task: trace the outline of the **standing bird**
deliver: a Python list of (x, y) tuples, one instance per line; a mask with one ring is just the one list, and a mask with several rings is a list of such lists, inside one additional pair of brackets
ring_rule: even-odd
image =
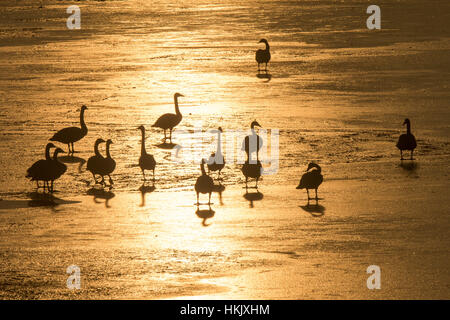
[(45, 192), (47, 178), (46, 173), (46, 169), (50, 166), (49, 164), (52, 160), (50, 156), (50, 149), (52, 148), (56, 148), (54, 144), (49, 142), (46, 146), (45, 151), (45, 160), (43, 159), (36, 161), (28, 170), (27, 168), (27, 173), (26, 178), (31, 178), (31, 181), (36, 181), (37, 187), (38, 190), (41, 186), (39, 185), (39, 181), (43, 181), (44, 182), (44, 186), (43, 187)]
[(58, 153), (62, 153), (65, 151), (60, 148), (56, 148), (53, 155), (53, 158), (50, 163), (49, 172), (48, 178), (51, 183), (49, 192), (53, 193), (53, 189), (54, 181), (61, 177), (66, 171), (67, 170), (67, 166), (63, 163), (59, 161), (58, 160)]
[(195, 184), (195, 189), (197, 196), (197, 205), (199, 205), (199, 193), (203, 193), (204, 194), (208, 193), (209, 195), (209, 199), (208, 204), (212, 203), (211, 202), (211, 195), (213, 191), (214, 185), (213, 179), (209, 176), (206, 174), (204, 166), (205, 162), (207, 162), (203, 158), (200, 166), (202, 174), (201, 176), (197, 178), (197, 180)]
[(263, 170), (263, 168), (261, 163), (258, 159), (257, 163), (251, 163), (250, 164), (248, 160), (243, 164), (243, 166), (241, 170), (243, 173), (246, 179), (245, 181), (246, 185), (246, 190), (248, 187), (248, 179), (251, 178), (257, 179), (256, 180), (255, 188), (258, 189), (258, 181), (262, 174)]
[(183, 95), (179, 93), (175, 93), (174, 96), (175, 111), (176, 113), (175, 114), (171, 113), (167, 113), (159, 117), (156, 122), (151, 126), (160, 128), (164, 130), (164, 137), (163, 142), (165, 143), (167, 139), (166, 132), (167, 129), (171, 130), (170, 131), (170, 143), (172, 143), (172, 131), (174, 127), (178, 125), (181, 121), (182, 119), (182, 115), (179, 110), (178, 101), (178, 97), (184, 97)]
[[(312, 199), (309, 195), (309, 189), (315, 189), (315, 193), (316, 195), (315, 199), (318, 200), (317, 190), (320, 185), (323, 181), (323, 177), (321, 173), (321, 168), (318, 164), (311, 162), (308, 166), (307, 171), (302, 177), (296, 189), (306, 189), (308, 197), (308, 200)], [(313, 168), (315, 168), (314, 170), (308, 171)]]
[(82, 105), (80, 113), (80, 122), (81, 128), (75, 127), (69, 127), (62, 129), (54, 134), (52, 138), (48, 139), (51, 141), (55, 141), (63, 143), (68, 145), (68, 153), (73, 155), (74, 151), (74, 143), (82, 139), (87, 134), (88, 130), (86, 125), (84, 121), (84, 113), (87, 108), (85, 105)]
[(259, 49), (256, 51), (256, 55), (255, 58), (258, 64), (258, 71), (260, 71), (260, 64), (265, 63), (265, 70), (267, 73), (267, 65), (270, 60), (271, 56), (270, 51), (270, 47), (267, 40), (266, 39), (262, 39), (257, 43), (265, 43), (265, 49)]
[(259, 161), (259, 158), (258, 153), (261, 148), (263, 145), (263, 140), (255, 131), (255, 126), (261, 127), (261, 126), (256, 120), (251, 123), (251, 135), (246, 136), (242, 144), (241, 150), (246, 152), (247, 156), (247, 162), (250, 162), (252, 152), (256, 152), (257, 161)]
[(407, 117), (404, 121), (403, 125), (407, 124), (405, 125), (407, 126), (407, 130), (406, 134), (404, 134), (400, 135), (399, 139), (396, 146), (400, 150), (401, 154), (401, 160), (404, 160), (403, 155), (403, 150), (410, 150), (411, 152), (410, 160), (413, 160), (413, 152), (417, 145), (416, 140), (413, 134), (411, 134), (411, 128), (410, 121)]
[(112, 179), (110, 175), (115, 170), (116, 164), (115, 160), (111, 157), (110, 152), (110, 145), (114, 143), (111, 141), (113, 140), (109, 139), (106, 142), (106, 158), (104, 158), (103, 162), (104, 162), (102, 175), (106, 176), (106, 174), (109, 178), (110, 185), (114, 184)]
[(221, 134), (224, 132), (220, 126), (218, 129), (217, 148), (215, 153), (213, 152), (210, 157), (207, 164), (208, 170), (208, 175), (210, 171), (218, 171), (218, 179), (220, 179), (220, 174), (225, 165), (225, 162), (224, 157), (222, 153), (221, 142)]
[(103, 176), (101, 173), (104, 171), (103, 166), (103, 162), (104, 158), (100, 153), (98, 149), (98, 148), (100, 144), (106, 142), (102, 139), (100, 138), (95, 141), (94, 150), (95, 155), (90, 157), (87, 162), (87, 170), (91, 172), (93, 176), (95, 183), (95, 184), (99, 183), (96, 178), (96, 174), (102, 176), (102, 179), (101, 184), (104, 184), (104, 180)]
[(145, 127), (141, 125), (142, 126), (136, 128), (141, 130), (142, 137), (141, 144), (141, 155), (139, 159), (139, 165), (141, 169), (143, 175), (144, 181), (146, 181), (145, 172), (145, 170), (152, 170), (153, 172), (153, 181), (155, 181), (155, 170), (156, 162), (153, 155), (149, 154), (146, 152), (145, 143)]

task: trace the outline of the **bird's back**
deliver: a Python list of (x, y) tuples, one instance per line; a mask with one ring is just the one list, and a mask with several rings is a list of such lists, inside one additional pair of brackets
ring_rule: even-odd
[(52, 141), (56, 141), (67, 144), (68, 143), (75, 142), (79, 140), (84, 136), (83, 133), (82, 129), (78, 127), (69, 127), (60, 130), (53, 135), (54, 136), (48, 140)]
[(416, 148), (417, 144), (414, 135), (406, 133), (401, 135), (400, 136), (396, 146), (397, 146), (398, 149), (403, 150), (413, 150)]
[(255, 58), (258, 63), (267, 63), (270, 61), (271, 55), (270, 57), (270, 52), (267, 50), (259, 49), (256, 51), (256, 55)]
[(198, 192), (203, 193), (207, 193), (212, 192), (214, 185), (213, 179), (207, 175), (203, 175), (199, 177), (198, 176), (195, 186), (195, 190)]
[(141, 168), (142, 169), (148, 170), (152, 170), (155, 168), (156, 164), (156, 162), (153, 156), (154, 155), (145, 154), (143, 155), (141, 155), (139, 161), (139, 165)]
[(88, 171), (99, 174), (101, 170), (102, 164), (102, 162), (104, 158), (101, 156), (94, 155), (89, 158), (87, 162), (87, 167), (86, 167)]
[(312, 170), (312, 171), (305, 173), (302, 177), (299, 184), (298, 189), (303, 189), (305, 188), (310, 189), (314, 189), (318, 188), (323, 181), (323, 177), (321, 173), (318, 172), (318, 170)]
[(51, 160), (39, 160), (33, 164), (27, 171), (27, 175), (26, 176), (27, 178), (31, 178), (32, 182), (34, 180), (43, 180), (47, 181), (50, 180), (51, 176), (50, 172), (51, 166)]
[(256, 161), (258, 162), (254, 164), (250, 163), (244, 163), (243, 167), (241, 169), (245, 177), (250, 178), (258, 178), (261, 176), (262, 172), (262, 165), (260, 161)]
[(156, 122), (151, 126), (154, 127), (158, 127), (164, 129), (170, 129), (178, 125), (181, 120), (181, 116), (175, 115), (177, 114), (168, 113), (159, 117)]

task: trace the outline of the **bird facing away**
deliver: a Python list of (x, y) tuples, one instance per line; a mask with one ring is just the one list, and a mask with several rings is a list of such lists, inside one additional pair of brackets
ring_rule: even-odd
[(251, 178), (257, 179), (256, 180), (255, 188), (257, 189), (258, 188), (258, 184), (259, 178), (260, 178), (263, 171), (262, 165), (260, 161), (259, 160), (255, 163), (249, 163), (249, 161), (245, 162), (241, 170), (244, 175), (246, 179), (245, 181), (246, 185), (246, 190), (248, 187), (248, 179)]
[[(321, 173), (321, 168), (318, 164), (311, 162), (308, 166), (307, 171), (302, 177), (296, 189), (306, 189), (308, 197), (308, 200), (311, 199), (309, 195), (309, 189), (315, 189), (315, 193), (316, 195), (315, 199), (318, 200), (317, 190), (320, 185), (323, 181), (323, 177)], [(310, 171), (309, 172), (310, 169), (314, 169)]]
[(257, 43), (265, 43), (265, 49), (259, 49), (256, 51), (256, 55), (255, 58), (258, 64), (258, 71), (260, 71), (260, 64), (265, 63), (265, 71), (267, 71), (267, 65), (270, 60), (271, 56), (270, 51), (270, 47), (267, 40), (266, 39), (262, 39)]
[(200, 166), (202, 174), (201, 176), (197, 178), (197, 180), (195, 184), (195, 189), (197, 196), (197, 205), (199, 205), (199, 193), (203, 193), (204, 194), (208, 193), (209, 195), (209, 199), (208, 204), (212, 203), (211, 202), (211, 195), (214, 187), (214, 183), (212, 178), (206, 174), (204, 166), (206, 162), (203, 158)]
[(67, 168), (67, 166), (63, 163), (59, 161), (58, 160), (58, 153), (62, 153), (65, 151), (60, 148), (56, 148), (53, 155), (53, 159), (51, 160), (51, 164), (48, 170), (49, 170), (49, 180), (51, 183), (49, 191), (53, 194), (54, 188), (53, 190), (54, 182), (54, 181), (58, 179), (66, 172)]
[(46, 171), (49, 166), (51, 166), (51, 164), (49, 164), (52, 160), (50, 156), (50, 149), (55, 147), (56, 146), (52, 143), (48, 143), (46, 146), (45, 151), (45, 159), (43, 159), (36, 161), (28, 170), (27, 168), (27, 173), (26, 178), (31, 178), (31, 181), (36, 181), (37, 187), (38, 190), (41, 186), (39, 185), (39, 181), (43, 181), (44, 183), (43, 189), (45, 193), (46, 183), (49, 179)]
[(144, 181), (146, 181), (145, 172), (145, 170), (152, 170), (153, 172), (153, 181), (155, 181), (155, 170), (156, 162), (153, 155), (149, 154), (146, 152), (145, 143), (145, 127), (141, 125), (141, 126), (136, 129), (142, 130), (141, 131), (142, 138), (141, 143), (141, 154), (139, 160), (139, 166), (141, 169), (143, 176)]
[(174, 127), (178, 125), (181, 121), (182, 119), (182, 115), (179, 110), (178, 101), (178, 97), (184, 97), (183, 95), (179, 93), (174, 93), (175, 114), (171, 113), (167, 113), (159, 117), (156, 122), (151, 126), (160, 128), (164, 130), (164, 137), (163, 142), (165, 143), (167, 139), (166, 132), (167, 129), (171, 130), (170, 131), (170, 135), (169, 140), (171, 144), (172, 142), (172, 131)]
[(114, 143), (111, 141), (113, 140), (109, 139), (106, 142), (106, 156), (103, 161), (104, 162), (102, 175), (106, 176), (107, 175), (109, 179), (110, 185), (113, 185), (114, 183), (110, 175), (115, 170), (116, 164), (115, 160), (111, 157), (110, 152), (110, 145)]
[(251, 135), (246, 136), (242, 144), (241, 150), (246, 152), (247, 156), (247, 162), (252, 163), (251, 158), (251, 154), (255, 152), (256, 152), (256, 157), (259, 162), (259, 158), (258, 153), (261, 148), (263, 145), (263, 140), (255, 131), (255, 126), (261, 127), (261, 126), (256, 120), (251, 123)]
[(224, 132), (220, 126), (217, 131), (218, 133), (217, 144), (217, 148), (215, 153), (213, 152), (208, 160), (207, 165), (208, 169), (208, 173), (211, 171), (218, 171), (218, 179), (220, 179), (220, 174), (225, 165), (225, 161), (224, 157), (222, 153), (221, 142), (221, 134)]
[(413, 160), (413, 152), (417, 145), (416, 140), (414, 136), (411, 132), (411, 128), (410, 121), (407, 117), (407, 119), (405, 119), (403, 124), (407, 126), (406, 134), (404, 134), (400, 135), (399, 139), (396, 146), (400, 150), (401, 154), (401, 160), (404, 160), (403, 155), (403, 150), (407, 150), (411, 151), (410, 160)]
[(104, 157), (100, 154), (99, 149), (98, 150), (100, 144), (106, 142), (102, 139), (100, 138), (95, 141), (94, 147), (94, 151), (95, 155), (90, 157), (87, 162), (87, 170), (91, 172), (93, 176), (96, 185), (97, 184), (99, 183), (96, 178), (96, 174), (101, 176), (102, 178), (101, 184), (104, 184), (104, 179), (102, 174), (100, 174), (104, 171), (103, 167), (103, 163)]
[(48, 139), (51, 141), (55, 141), (63, 143), (68, 145), (68, 154), (74, 153), (74, 143), (82, 139), (87, 134), (88, 130), (84, 120), (84, 114), (87, 107), (83, 105), (80, 112), (80, 122), (81, 128), (77, 127), (69, 127), (62, 129), (54, 134), (52, 138)]

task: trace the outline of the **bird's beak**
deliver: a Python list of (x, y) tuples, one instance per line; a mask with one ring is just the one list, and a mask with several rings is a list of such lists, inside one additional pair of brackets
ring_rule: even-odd
[(264, 41), (261, 40), (257, 43), (262, 43)]

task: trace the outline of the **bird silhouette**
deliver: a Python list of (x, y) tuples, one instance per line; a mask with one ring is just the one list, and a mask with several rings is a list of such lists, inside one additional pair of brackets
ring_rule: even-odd
[(156, 162), (153, 155), (149, 154), (146, 152), (145, 143), (145, 127), (141, 125), (142, 126), (136, 128), (141, 130), (142, 137), (141, 144), (141, 154), (139, 160), (139, 165), (141, 169), (143, 175), (144, 181), (146, 181), (145, 172), (145, 170), (152, 170), (153, 172), (153, 182), (155, 179), (155, 170)]
[(246, 136), (243, 141), (242, 145), (241, 150), (246, 152), (247, 156), (247, 162), (252, 163), (251, 157), (252, 153), (256, 152), (256, 156), (258, 162), (259, 158), (258, 153), (261, 148), (263, 145), (263, 140), (257, 133), (256, 135), (255, 128), (256, 126), (261, 127), (261, 126), (256, 120), (251, 123), (251, 135)]
[(58, 160), (58, 153), (62, 153), (65, 151), (60, 148), (56, 148), (54, 151), (53, 157), (51, 161), (51, 166), (50, 164), (48, 171), (49, 169), (50, 192), (53, 193), (54, 181), (58, 179), (66, 172), (67, 168), (67, 166), (63, 163)]
[(403, 155), (403, 150), (407, 150), (411, 151), (410, 158), (410, 160), (413, 160), (413, 154), (415, 147), (416, 149), (417, 144), (416, 140), (414, 136), (411, 132), (411, 126), (410, 121), (407, 117), (404, 121), (403, 125), (407, 124), (406, 125), (407, 127), (406, 133), (401, 135), (400, 136), (396, 146), (400, 150), (401, 154), (401, 160), (404, 160)]
[(102, 178), (101, 184), (104, 185), (104, 179), (102, 174), (100, 174), (104, 171), (103, 167), (104, 163), (103, 164), (104, 157), (100, 154), (99, 149), (98, 150), (100, 144), (105, 142), (106, 141), (100, 138), (95, 141), (94, 148), (94, 156), (92, 156), (88, 159), (87, 164), (87, 170), (91, 172), (93, 176), (96, 185), (97, 184), (99, 183), (96, 178), (96, 174), (101, 176)]
[(241, 169), (241, 170), (245, 177), (246, 178), (245, 182), (246, 186), (246, 190), (248, 187), (248, 179), (251, 178), (257, 179), (256, 180), (255, 188), (257, 189), (258, 187), (258, 182), (262, 174), (263, 170), (261, 162), (259, 160), (255, 163), (251, 163), (247, 160), (243, 165)]
[(46, 171), (47, 169), (51, 164), (48, 163), (51, 162), (50, 151), (51, 148), (56, 148), (54, 144), (49, 142), (46, 146), (45, 151), (45, 159), (41, 159), (37, 161), (29, 168), (27, 170), (26, 178), (30, 178), (32, 182), (33, 181), (36, 181), (37, 186), (37, 190), (38, 189), (42, 187), (39, 185), (40, 180), (44, 182), (43, 189), (45, 193), (46, 183), (47, 180), (48, 182), (48, 176), (47, 178)]
[[(316, 195), (315, 199), (318, 200), (317, 190), (320, 185), (323, 181), (323, 177), (321, 173), (321, 168), (318, 164), (311, 162), (308, 166), (306, 171), (307, 171), (302, 177), (296, 189), (306, 189), (308, 197), (308, 200), (311, 199), (309, 195), (309, 189), (315, 189), (315, 193)], [(314, 170), (309, 171), (309, 170), (314, 168)]]
[(200, 166), (202, 174), (201, 176), (197, 178), (197, 180), (195, 184), (195, 189), (197, 196), (197, 205), (199, 205), (199, 193), (203, 193), (204, 194), (208, 193), (209, 195), (209, 199), (208, 204), (212, 203), (211, 202), (211, 195), (213, 191), (214, 187), (214, 183), (212, 178), (206, 174), (204, 166), (206, 162), (203, 158)]
[(80, 113), (80, 122), (81, 128), (77, 127), (69, 127), (62, 129), (54, 134), (52, 138), (48, 139), (51, 141), (55, 141), (63, 143), (68, 145), (68, 153), (75, 153), (74, 147), (74, 143), (82, 139), (87, 134), (88, 130), (84, 120), (84, 113), (87, 108), (85, 105), (82, 105)]
[(218, 135), (216, 152), (215, 153), (213, 152), (208, 160), (207, 165), (208, 169), (208, 173), (211, 171), (218, 171), (218, 179), (220, 179), (220, 174), (225, 165), (225, 161), (224, 157), (222, 153), (221, 142), (221, 134), (224, 132), (220, 126), (217, 131)]
[(265, 43), (265, 49), (258, 49), (256, 52), (255, 58), (258, 64), (258, 71), (260, 71), (260, 64), (266, 63), (265, 64), (265, 71), (267, 71), (267, 65), (271, 58), (270, 49), (270, 47), (267, 40), (266, 39), (262, 39), (257, 43)]
[(116, 163), (114, 159), (111, 157), (110, 150), (110, 145), (114, 143), (111, 141), (113, 140), (109, 139), (106, 142), (106, 156), (103, 160), (104, 165), (103, 166), (103, 170), (102, 172), (103, 176), (108, 176), (110, 185), (113, 185), (114, 183), (110, 175), (114, 171), (116, 167)]
[(156, 122), (151, 126), (160, 128), (164, 130), (164, 137), (163, 142), (165, 143), (167, 139), (166, 132), (167, 129), (171, 130), (170, 131), (170, 135), (169, 140), (171, 144), (172, 142), (172, 131), (174, 127), (178, 125), (181, 121), (182, 119), (182, 115), (179, 110), (178, 101), (178, 97), (184, 97), (183, 95), (179, 93), (174, 93), (175, 114), (171, 113), (167, 113), (159, 117)]

